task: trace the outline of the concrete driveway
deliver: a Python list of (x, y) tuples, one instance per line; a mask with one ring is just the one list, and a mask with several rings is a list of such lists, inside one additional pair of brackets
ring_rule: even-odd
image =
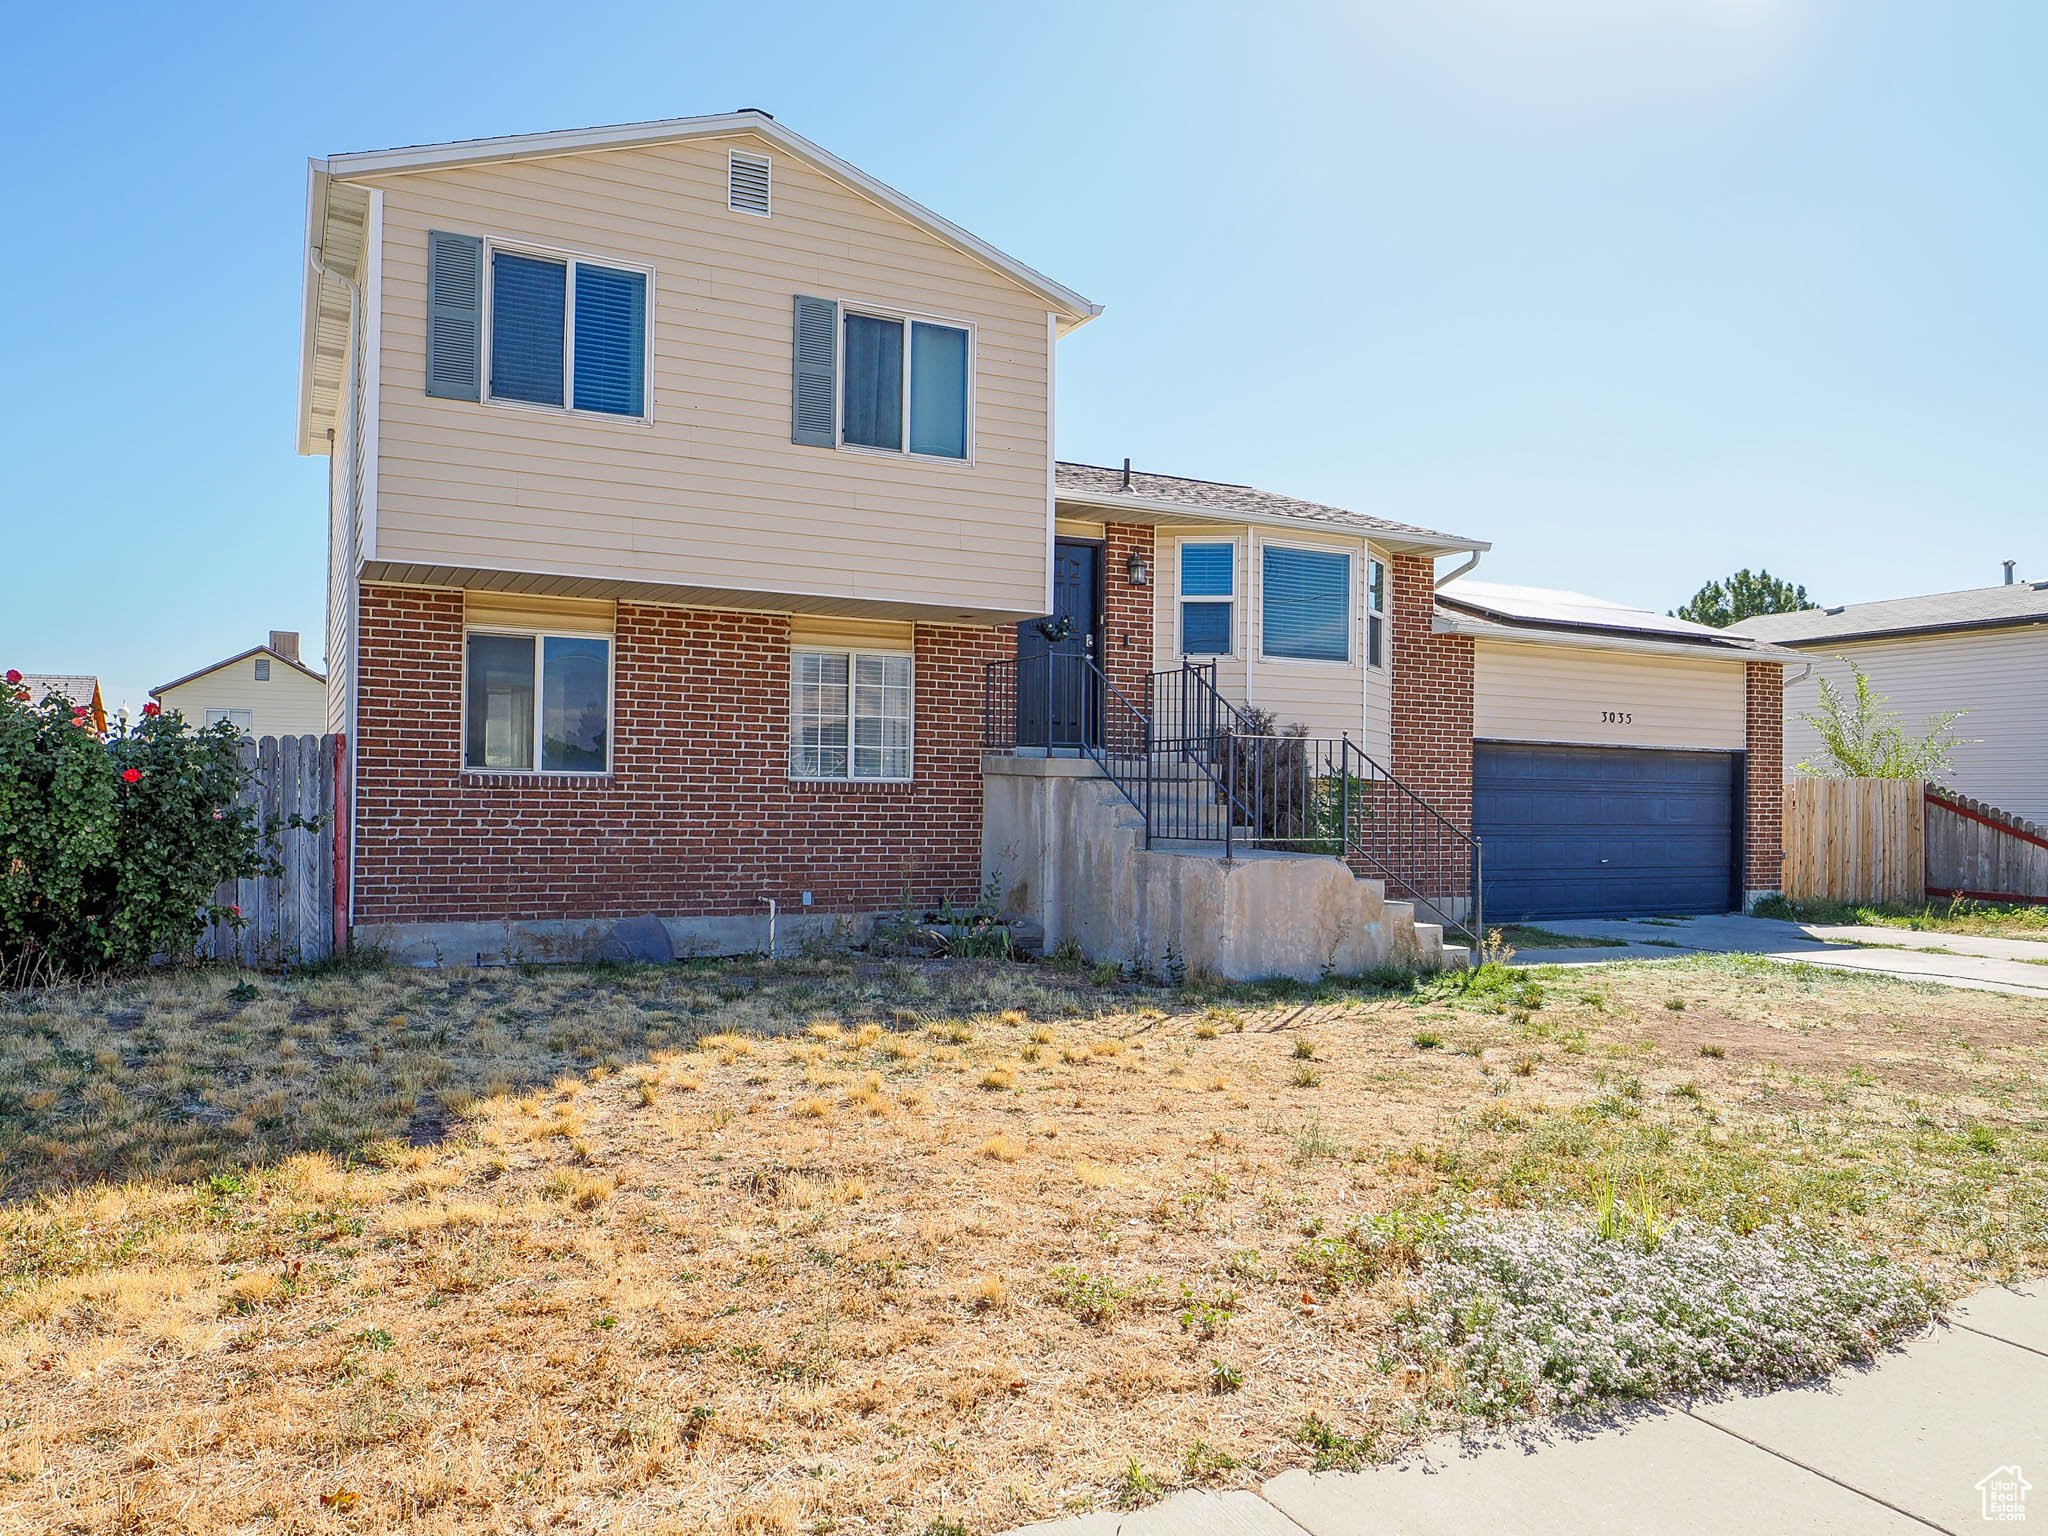
[(1869, 926), (1832, 926), (1729, 915), (1661, 918), (1543, 921), (1534, 925), (1559, 934), (1621, 940), (1627, 947), (1588, 946), (1583, 948), (1518, 950), (1513, 964), (1588, 964), (1702, 953), (1746, 953), (1784, 962), (1872, 972), (1957, 987), (2048, 998), (2048, 941), (1978, 937)]
[(1984, 1291), (1953, 1311), (1949, 1320), (1868, 1366), (1809, 1386), (1750, 1396), (1732, 1395), (1655, 1408), (1603, 1421), (1573, 1421), (1483, 1440), (1446, 1437), (1403, 1461), (1360, 1473), (1285, 1472), (1254, 1493), (1185, 1493), (1136, 1513), (1097, 1513), (1027, 1528), (1030, 1536), (1663, 1536), (1773, 1536), (1777, 1533), (1960, 1533), (1984, 1529), (1994, 1499), (2006, 1500), (2002, 1523), (2024, 1522), (2030, 1478), (2037, 1522), (2048, 1517), (2048, 1285)]

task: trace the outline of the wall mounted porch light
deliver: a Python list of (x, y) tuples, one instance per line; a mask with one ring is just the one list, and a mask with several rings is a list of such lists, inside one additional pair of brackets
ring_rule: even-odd
[(1127, 573), (1131, 585), (1142, 588), (1148, 585), (1149, 577), (1147, 562), (1141, 552), (1133, 551), (1127, 560)]

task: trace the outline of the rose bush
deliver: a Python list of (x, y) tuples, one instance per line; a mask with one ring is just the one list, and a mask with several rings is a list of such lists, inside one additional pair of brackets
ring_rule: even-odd
[(37, 701), (18, 685), (0, 693), (0, 983), (52, 969), (66, 975), (141, 968), (157, 957), (187, 954), (209, 920), (240, 921), (237, 913), (212, 901), (219, 883), (268, 873), (274, 866), (263, 846), (255, 810), (237, 803), (246, 778), (232, 724), (195, 729), (177, 715), (148, 714), (137, 726), (103, 740), (55, 693)]

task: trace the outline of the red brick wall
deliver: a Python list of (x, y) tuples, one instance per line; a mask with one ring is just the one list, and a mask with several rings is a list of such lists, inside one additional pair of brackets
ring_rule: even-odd
[(1390, 562), (1391, 679), (1393, 774), (1440, 813), (1461, 827), (1470, 828), (1472, 816), (1474, 648), (1472, 638), (1432, 633), (1435, 562), (1428, 557), (1394, 556)]
[(919, 625), (916, 630), (915, 781), (907, 785), (798, 783), (788, 780), (789, 624), (784, 617), (620, 604), (616, 630), (613, 773), (602, 779), (508, 778), (462, 772), (460, 739), (463, 603), (461, 593), (364, 586), (361, 596), (360, 714), (357, 750), (355, 922), (383, 922), (759, 914), (764, 896), (792, 905), (809, 889), (820, 911), (875, 911), (895, 907), (906, 888), (917, 901), (973, 898), (980, 883), (981, 783), (979, 768), (984, 662), (1014, 654), (1014, 633), (999, 629)]
[[(1104, 655), (1101, 665), (1110, 683), (1142, 710), (1149, 708), (1145, 693), (1153, 666), (1154, 594), (1158, 575), (1153, 527), (1148, 526), (1108, 525), (1104, 546)], [(1148, 585), (1136, 588), (1129, 579), (1128, 562), (1133, 552), (1143, 557), (1148, 571)]]
[(1745, 665), (1747, 687), (1745, 849), (1744, 887), (1746, 892), (1777, 892), (1783, 888), (1783, 666), (1777, 663), (1749, 662)]

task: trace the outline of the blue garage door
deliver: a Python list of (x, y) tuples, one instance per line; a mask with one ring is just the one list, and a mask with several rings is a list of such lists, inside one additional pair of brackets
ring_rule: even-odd
[(1485, 909), (1488, 920), (1723, 912), (1740, 904), (1732, 885), (1737, 849), (1735, 808), (1740, 777), (1735, 754), (1489, 744), (1480, 744), (1475, 755), (1475, 824), (1483, 840)]

